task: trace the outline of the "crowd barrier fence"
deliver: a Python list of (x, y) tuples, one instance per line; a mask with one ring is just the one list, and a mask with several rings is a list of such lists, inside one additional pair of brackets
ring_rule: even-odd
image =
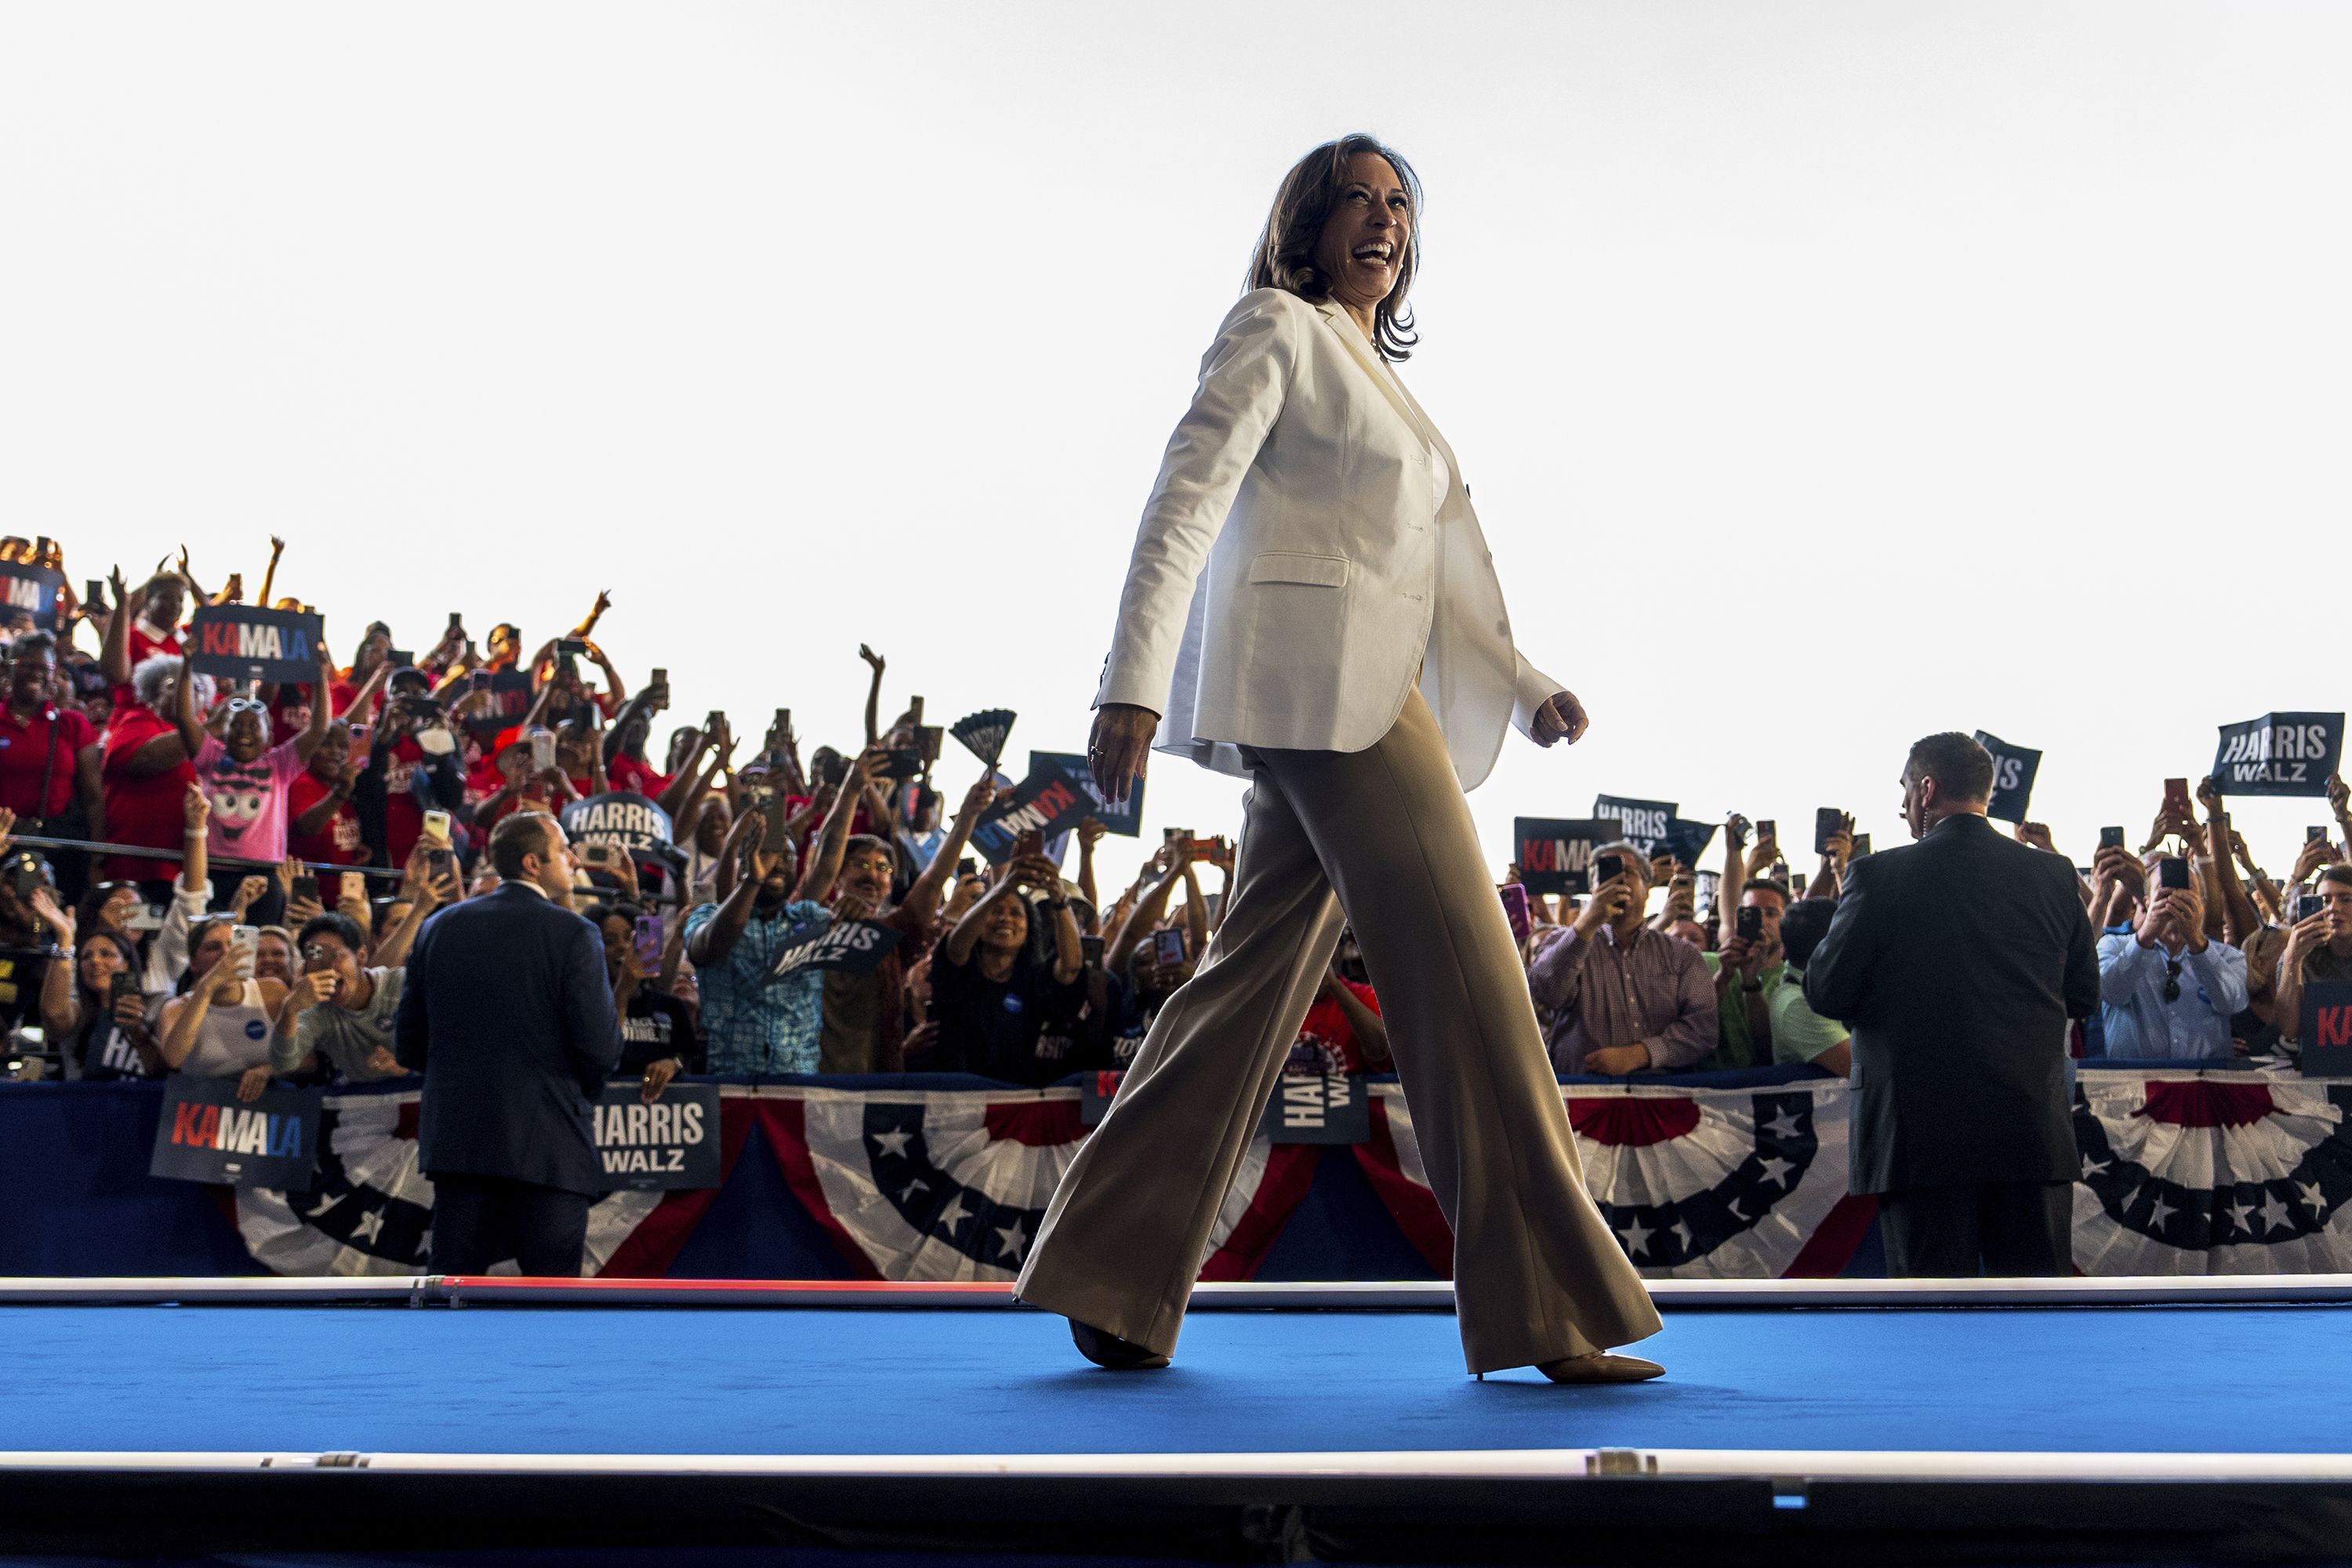
[[(1077, 1083), (1031, 1090), (952, 1074), (713, 1081), (719, 1110), (717, 1187), (609, 1194), (592, 1209), (588, 1272), (612, 1278), (1010, 1279), (1085, 1131)], [(149, 1176), (164, 1087), (158, 1082), (0, 1085), (0, 1175), (11, 1209), (0, 1234), (0, 1276), (403, 1275), (426, 1268), (433, 1190), (415, 1156), (419, 1089), (413, 1081), (331, 1090), (324, 1098), (316, 1176), (308, 1193), (241, 1190)], [(2084, 1065), (2074, 1093), (2084, 1175), (2074, 1190), (2074, 1266), (2086, 1276), (2352, 1272), (2352, 1137), (2346, 1125), (2352, 1079), (2310, 1079), (2190, 1064)], [(1749, 1279), (1883, 1274), (1873, 1199), (1846, 1190), (1851, 1089), (1811, 1068), (1561, 1083), (1589, 1184), (1631, 1259), (1651, 1277)], [(1204, 1279), (1435, 1279), (1450, 1273), (1451, 1239), (1428, 1185), (1401, 1086), (1372, 1079), (1369, 1137), (1352, 1145), (1255, 1142), (1217, 1219)]]

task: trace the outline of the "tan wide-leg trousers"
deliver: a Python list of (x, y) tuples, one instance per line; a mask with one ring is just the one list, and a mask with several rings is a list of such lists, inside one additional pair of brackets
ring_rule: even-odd
[(1257, 751), (1227, 913), (1194, 977), (1166, 1002), (1111, 1107), (1060, 1183), (1016, 1288), (1019, 1298), (1163, 1353), (1172, 1352), (1213, 1222), (1333, 952), (1344, 913), (1365, 953), (1434, 1194), (1454, 1230), (1456, 1313), (1471, 1372), (1531, 1364), (1633, 1342), (1663, 1326), (1642, 1284), (1588, 1195), (1519, 962), (1440, 730), (1417, 689), (1387, 737), (1364, 752)]

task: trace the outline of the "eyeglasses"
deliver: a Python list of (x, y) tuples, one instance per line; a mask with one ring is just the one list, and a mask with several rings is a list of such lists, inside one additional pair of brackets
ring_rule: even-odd
[(267, 715), (268, 705), (257, 699), (238, 696), (228, 699), (224, 705), (224, 710), (230, 715), (248, 711), (260, 715)]
[(2166, 961), (2166, 979), (2163, 991), (2163, 1000), (2168, 1004), (2177, 1001), (2180, 994), (2179, 977), (2182, 972), (2182, 963), (2179, 959), (2170, 958)]

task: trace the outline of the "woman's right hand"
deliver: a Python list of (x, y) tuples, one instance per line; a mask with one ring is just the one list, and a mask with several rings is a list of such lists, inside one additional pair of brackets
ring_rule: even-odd
[(239, 997), (252, 974), (252, 959), (244, 949), (233, 947), (215, 964), (207, 977), (208, 996), (215, 1004), (229, 1003)]
[(1127, 801), (1131, 784), (1145, 776), (1151, 744), (1160, 716), (1143, 707), (1122, 703), (1105, 703), (1097, 712), (1089, 740), (1087, 756), (1092, 775), (1107, 804), (1118, 806)]

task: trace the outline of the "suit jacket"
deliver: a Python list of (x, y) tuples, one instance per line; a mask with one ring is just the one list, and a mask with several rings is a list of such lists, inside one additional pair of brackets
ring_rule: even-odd
[(1919, 841), (1853, 862), (1831, 927), (1804, 969), (1803, 994), (1813, 1010), (1850, 1026), (1856, 1110), (1851, 1145), (1851, 1190), (1873, 1194), (1916, 1186), (2015, 1181), (2072, 1182), (2081, 1174), (2065, 1075), (2067, 1020), (2090, 1016), (2100, 1001), (2095, 939), (2068, 861), (2005, 838), (1983, 816), (1968, 814), (1942, 820)]
[(1312, 304), (1283, 289), (1260, 289), (1238, 301), (1203, 360), (1196, 398), (1173, 434), (1139, 530), (1097, 703), (1131, 702), (1164, 715), (1156, 745), (1225, 772), (1245, 773), (1241, 746), (1361, 752), (1389, 732), (1418, 676), (1465, 790), (1486, 777), (1508, 724), (1531, 732), (1534, 711), (1560, 688), (1517, 653), (1497, 578), (1453, 452), (1339, 306)]
[(587, 1194), (607, 1188), (593, 1144), (591, 1108), (623, 1048), (598, 934), (588, 921), (521, 885), (509, 884), (433, 915), (415, 942), (395, 1020), (395, 1054), (404, 1066), (425, 1075), (419, 1133), (420, 1164), (425, 1172), (503, 1177)]

